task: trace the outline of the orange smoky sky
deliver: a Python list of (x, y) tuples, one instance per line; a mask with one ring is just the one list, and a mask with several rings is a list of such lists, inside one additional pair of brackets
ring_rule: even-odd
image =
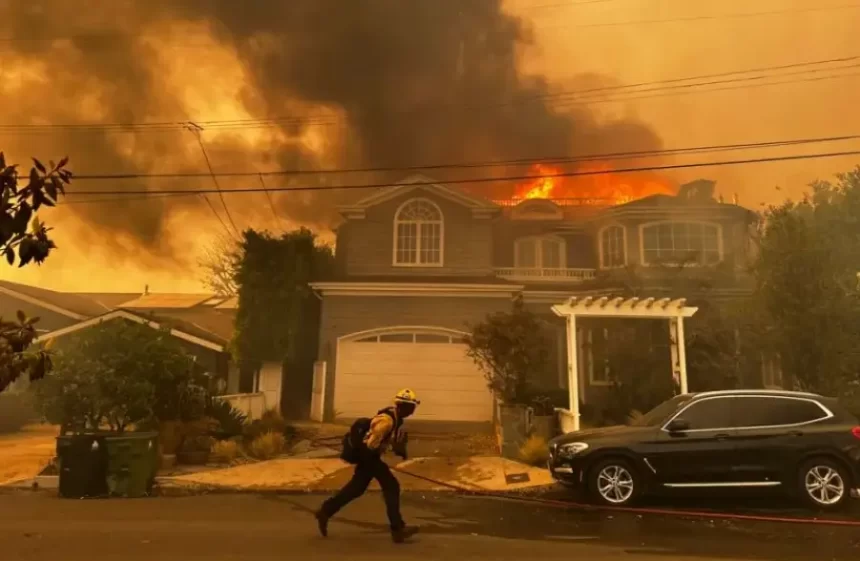
[[(598, 2), (548, 2), (544, 0), (473, 0), (469, 2), (300, 0), (248, 3), (225, 0), (77, 1), (57, 0), (1, 1), (3, 52), (0, 79), (0, 147), (10, 160), (26, 165), (31, 155), (47, 160), (68, 155), (76, 174), (207, 172), (195, 134), (179, 126), (23, 129), (20, 125), (163, 123), (198, 122), (214, 171), (316, 170), (506, 160), (654, 150), (856, 134), (858, 77), (849, 70), (794, 75), (791, 83), (761, 87), (754, 81), (708, 92), (681, 88), (654, 95), (569, 96), (570, 92), (859, 55), (853, 51), (860, 12), (836, 1), (768, 0), (704, 3), (681, 0), (609, 0)], [(54, 228), (59, 249), (43, 267), (1, 270), (1, 277), (63, 290), (136, 291), (148, 283), (153, 291), (174, 292), (202, 290), (197, 260), (209, 241), (224, 236), (230, 222), (217, 195), (156, 197), (72, 196), (42, 217)], [(591, 186), (627, 184), (633, 196), (703, 177), (716, 180), (718, 192), (752, 208), (801, 194), (808, 182), (853, 168), (860, 158), (845, 158), (692, 169), (591, 181)], [(307, 225), (330, 239), (338, 205), (363, 193), (330, 191), (257, 194), (223, 196), (237, 228), (279, 229)], [(860, 141), (653, 158), (561, 166), (564, 170), (659, 165), (860, 149)], [(80, 190), (197, 189), (214, 187), (210, 177), (74, 182)], [(337, 185), (397, 180), (400, 173), (266, 177), (268, 187)], [(525, 173), (528, 168), (431, 172), (440, 179)], [(223, 188), (260, 187), (257, 176), (218, 178)], [(489, 196), (514, 196), (514, 185), (475, 187)]]

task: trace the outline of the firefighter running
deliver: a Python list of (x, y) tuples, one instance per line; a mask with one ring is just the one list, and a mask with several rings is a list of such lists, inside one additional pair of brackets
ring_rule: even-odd
[(327, 537), (329, 520), (346, 505), (364, 494), (372, 480), (376, 479), (382, 490), (390, 525), (392, 538), (395, 543), (401, 543), (418, 532), (418, 528), (405, 525), (400, 513), (400, 485), (389, 467), (382, 459), (382, 455), (389, 449), (405, 460), (407, 456), (406, 445), (408, 436), (401, 429), (404, 419), (413, 414), (419, 402), (413, 390), (405, 389), (396, 394), (393, 407), (382, 409), (371, 419), (358, 419), (343, 440), (343, 451), (341, 458), (355, 466), (355, 471), (350, 481), (336, 494), (324, 502), (316, 515), (321, 535)]

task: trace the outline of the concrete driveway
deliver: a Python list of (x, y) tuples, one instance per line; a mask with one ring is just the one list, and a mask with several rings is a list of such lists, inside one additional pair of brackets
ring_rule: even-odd
[(59, 432), (58, 428), (48, 425), (34, 425), (16, 433), (0, 435), (0, 485), (6, 484), (35, 477), (54, 457), (56, 449), (56, 437)]

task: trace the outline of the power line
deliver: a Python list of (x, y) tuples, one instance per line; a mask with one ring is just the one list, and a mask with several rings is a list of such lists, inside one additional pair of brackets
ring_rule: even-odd
[[(494, 160), (478, 162), (445, 163), (425, 165), (401, 166), (386, 166), (313, 170), (282, 170), (263, 172), (219, 172), (214, 175), (221, 177), (273, 176), (290, 175), (324, 175), (335, 174), (427, 171), (446, 169), (464, 169), (523, 166), (537, 163), (556, 164), (572, 164), (612, 160), (702, 153), (779, 147), (856, 140), (860, 140), (860, 134), (850, 135), (794, 139), (718, 145), (708, 145), (680, 148), (604, 153), (595, 153), (578, 156), (567, 156)], [(211, 177), (211, 173), (199, 172), (179, 172), (173, 173), (87, 174), (73, 175), (74, 181), (89, 180), (154, 179), (198, 178)]]
[(774, 10), (765, 11), (707, 15), (647, 20), (634, 20), (615, 22), (584, 24), (541, 26), (535, 26), (541, 30), (549, 30), (575, 28), (587, 28), (620, 27), (681, 22), (715, 21), (729, 19), (743, 19), (753, 17), (759, 17), (775, 15), (783, 15), (856, 9), (860, 9), (860, 4), (850, 4), (835, 6), (822, 6), (810, 8)]
[[(225, 211), (225, 213), (235, 233), (234, 239), (238, 239), (241, 235), (229, 211), (228, 207), (221, 191), (221, 189), (202, 140), (200, 133), (203, 129), (194, 123), (188, 123), (188, 130), (192, 132), (197, 139), (211, 178), (215, 186)], [(229, 229), (226, 233), (230, 234)], [(207, 203), (209, 202), (207, 197)], [(210, 202), (210, 207), (212, 206)]]
[[(657, 166), (621, 168), (610, 170), (560, 172), (542, 175), (532, 175), (472, 178), (444, 180), (445, 185), (460, 184), (471, 184), (527, 181), (535, 179), (576, 177), (664, 171), (708, 167), (718, 167), (787, 161), (795, 161), (860, 155), (860, 150), (849, 151), (781, 156), (762, 158), (708, 162), (698, 162)], [(364, 184), (285, 187), (223, 189), (219, 192), (226, 194), (240, 194), (257, 193), (265, 191), (276, 192), (346, 190), (371, 189), (396, 186), (390, 182)], [(195, 190), (126, 190), (68, 191), (66, 195), (145, 195), (149, 193), (166, 194), (187, 194), (196, 193), (201, 194), (218, 192), (211, 189), (199, 189)], [(431, 186), (440, 183), (433, 181), (417, 181), (408, 183), (412, 186)]]
[[(715, 82), (703, 82), (679, 85), (683, 83), (754, 73), (761, 73), (860, 61), (860, 54), (841, 57), (777, 65), (659, 80), (550, 93), (527, 97), (519, 100), (479, 106), (466, 104), (459, 106), (465, 108), (482, 109), (539, 102), (569, 101), (569, 97), (611, 93), (632, 94), (657, 91), (661, 88), (642, 90), (637, 88), (665, 85), (666, 89), (691, 88), (720, 83), (745, 82), (800, 74), (805, 72), (784, 73), (768, 76), (741, 77)], [(188, 128), (188, 121), (163, 121), (157, 122), (35, 124), (0, 124), (0, 132), (42, 132), (63, 129), (79, 131), (112, 132), (123, 132), (175, 130)], [(205, 129), (242, 129), (294, 124), (314, 125), (337, 124), (343, 120), (324, 116), (278, 116), (266, 118), (251, 119), (194, 121)], [(457, 103), (392, 112), (392, 115), (444, 110), (458, 107)], [(854, 67), (854, 65), (834, 68), (811, 68), (804, 71), (810, 73)], [(637, 90), (628, 92), (623, 90)]]
[(268, 203), (276, 224), (283, 230), (285, 231), (285, 229), (281, 223), (280, 217), (275, 208), (274, 202), (268, 189), (265, 183), (264, 177), (262, 173), (259, 176), (260, 183), (263, 189), (267, 199)]
[[(805, 78), (797, 78), (789, 80), (764, 82), (707, 89), (677, 91), (638, 96), (591, 98), (583, 100), (572, 100), (558, 103), (555, 107), (566, 107), (572, 105), (589, 105), (607, 103), (618, 103), (630, 101), (697, 94), (727, 91), (747, 90), (765, 87), (790, 84), (807, 83), (860, 76), (858, 72), (847, 73)], [(842, 68), (853, 68), (854, 66)]]
[[(798, 8), (752, 12), (748, 12), (681, 17), (645, 20), (634, 20), (596, 23), (552, 25), (533, 25), (533, 29), (550, 31), (559, 29), (582, 28), (623, 27), (666, 23), (716, 21), (730, 19), (740, 19), (778, 15), (787, 15), (820, 12), (840, 11), (854, 9), (860, 9), (860, 4), (848, 4), (833, 6), (821, 6), (809, 8)], [(41, 37), (36, 36), (16, 37), (0, 37), (0, 44), (8, 44), (20, 42), (37, 43), (94, 39), (115, 39), (138, 38), (147, 36), (113, 31), (98, 31), (60, 36), (53, 36)], [(523, 11), (606, 3), (613, 0), (584, 0), (580, 2), (564, 3), (541, 5), (528, 8)], [(199, 46), (205, 48), (211, 47), (210, 43), (203, 43), (196, 45), (186, 43), (184, 46)]]

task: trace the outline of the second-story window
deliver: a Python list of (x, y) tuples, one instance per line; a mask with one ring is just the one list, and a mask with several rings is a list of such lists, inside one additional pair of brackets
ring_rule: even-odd
[(607, 268), (622, 267), (626, 265), (625, 231), (622, 226), (615, 225), (607, 227), (601, 231), (600, 240), (600, 263), (602, 268)]
[(551, 236), (529, 237), (517, 240), (515, 244), (515, 268), (560, 269), (566, 267), (565, 248), (565, 243), (563, 239)]
[(409, 200), (401, 206), (395, 214), (394, 227), (394, 265), (403, 266), (441, 266), (443, 261), (443, 216), (441, 211), (435, 203), (427, 199), (418, 198)]
[(699, 222), (662, 222), (642, 226), (642, 260), (645, 265), (652, 265), (664, 263), (709, 265), (718, 263), (722, 259), (720, 243), (720, 227), (715, 224)]

